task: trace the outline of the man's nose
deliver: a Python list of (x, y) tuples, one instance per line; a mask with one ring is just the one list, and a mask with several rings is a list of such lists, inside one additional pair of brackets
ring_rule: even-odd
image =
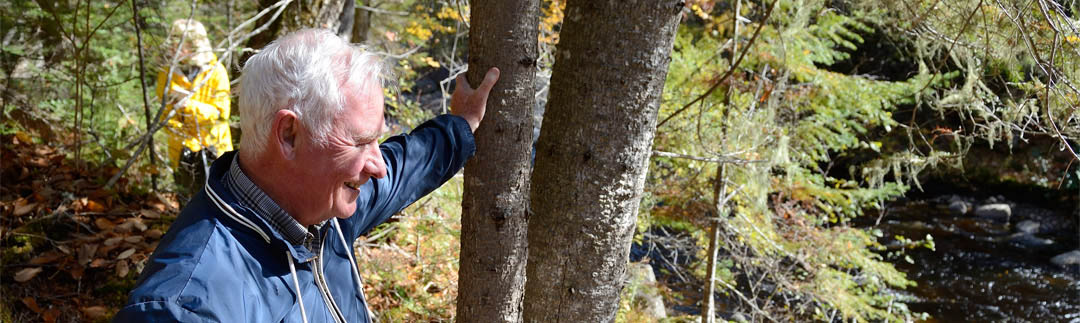
[(386, 166), (380, 151), (378, 145), (374, 145), (373, 152), (368, 156), (370, 156), (363, 169), (363, 172), (374, 178), (382, 178), (386, 176)]

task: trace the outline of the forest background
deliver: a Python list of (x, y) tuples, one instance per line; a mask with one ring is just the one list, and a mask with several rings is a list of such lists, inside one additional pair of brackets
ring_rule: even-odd
[[(745, 313), (753, 320), (917, 320), (927, 315), (909, 310), (900, 291), (913, 284), (895, 266), (910, 248), (934, 248), (933, 237), (886, 237), (872, 225), (891, 201), (953, 189), (975, 191), (989, 187), (1054, 196), (1060, 207), (1075, 209), (1078, 186), (1075, 139), (1080, 133), (1078, 75), (1080, 52), (1080, 3), (1075, 1), (929, 0), (919, 1), (686, 0), (668, 72), (635, 238), (639, 241), (657, 227), (681, 231), (695, 238), (696, 261), (672, 273), (693, 286), (629, 284), (624, 290), (617, 321), (650, 320), (632, 296), (638, 289), (659, 289), (667, 303), (701, 307), (702, 281), (716, 281), (722, 314)], [(2, 89), (0, 221), (0, 322), (106, 320), (123, 304), (137, 274), (180, 207), (163, 154), (164, 135), (153, 122), (162, 105), (153, 93), (153, 75), (165, 65), (167, 25), (174, 19), (192, 17), (206, 24), (217, 53), (236, 81), (243, 58), (264, 43), (274, 21), (304, 25), (305, 8), (292, 1), (12, 1), (0, 3), (0, 76)], [(373, 309), (388, 321), (453, 320), (456, 312), (462, 183), (459, 176), (356, 243)], [(394, 67), (394, 86), (386, 87), (387, 111), (395, 135), (445, 111), (452, 78), (466, 69), (470, 7), (465, 1), (409, 0), (359, 0), (352, 4), (352, 23), (339, 33), (386, 54)], [(540, 2), (536, 94), (538, 111), (543, 111), (566, 3), (553, 0)], [(669, 321), (692, 320), (677, 313)]]

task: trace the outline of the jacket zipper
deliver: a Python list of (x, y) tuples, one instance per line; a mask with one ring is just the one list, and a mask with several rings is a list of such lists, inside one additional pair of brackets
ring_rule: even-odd
[(325, 235), (321, 242), (319, 253), (315, 262), (314, 263), (316, 267), (314, 271), (316, 284), (323, 296), (324, 300), (336, 322), (342, 323), (346, 323), (344, 317), (336, 303), (332, 297), (325, 279), (325, 275), (323, 271), (323, 251), (326, 246)]

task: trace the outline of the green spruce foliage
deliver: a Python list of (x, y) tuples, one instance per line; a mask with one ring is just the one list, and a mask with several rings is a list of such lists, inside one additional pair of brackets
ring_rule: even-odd
[[(661, 117), (686, 109), (663, 126), (655, 142), (658, 150), (724, 160), (730, 164), (722, 179), (728, 182), (724, 195), (732, 196), (718, 218), (725, 236), (722, 253), (735, 260), (733, 273), (718, 279), (752, 314), (773, 318), (830, 320), (834, 318), (897, 321), (910, 320), (921, 316), (908, 310), (894, 291), (914, 284), (876, 252), (882, 248), (873, 230), (852, 227), (851, 221), (906, 191), (907, 166), (887, 172), (890, 165), (911, 165), (914, 156), (883, 151), (878, 136), (898, 128), (892, 114), (901, 105), (914, 103), (922, 91), (931, 91), (954, 76), (932, 74), (925, 69), (903, 81), (887, 81), (860, 75), (845, 75), (824, 68), (844, 59), (863, 41), (859, 35), (873, 29), (858, 19), (826, 7), (824, 1), (781, 1), (764, 23), (754, 44), (748, 42), (762, 21), (743, 25), (738, 35), (724, 35), (705, 26), (688, 25), (679, 33)], [(697, 160), (656, 158), (654, 169), (664, 174), (653, 192), (676, 205), (713, 204), (710, 194), (683, 194), (689, 191), (708, 192), (716, 173), (694, 169), (714, 169)], [(837, 176), (831, 168), (836, 158), (853, 152), (878, 156), (853, 166), (853, 176)], [(747, 56), (719, 89), (696, 103), (691, 103), (715, 84), (744, 50)], [(745, 3), (741, 15), (763, 16), (771, 4)], [(676, 195), (655, 191), (669, 189), (672, 184), (691, 188)], [(675, 216), (690, 208), (674, 207), (666, 209)], [(705, 19), (721, 20), (734, 15), (729, 12), (722, 17)], [(729, 38), (739, 42), (736, 52)]]

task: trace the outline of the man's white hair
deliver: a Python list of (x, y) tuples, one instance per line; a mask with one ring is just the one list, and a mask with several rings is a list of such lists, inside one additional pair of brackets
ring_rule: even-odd
[(328, 30), (306, 29), (289, 34), (276, 40), (248, 59), (243, 68), (240, 85), (239, 104), (242, 134), (240, 144), (240, 152), (252, 156), (260, 155), (265, 149), (275, 114), (280, 110), (289, 110), (295, 113), (305, 128), (309, 130), (318, 144), (325, 145), (327, 136), (331, 132), (333, 119), (344, 107), (348, 91), (361, 91), (367, 89), (373, 81), (382, 86), (384, 67), (378, 56), (357, 45), (352, 45)]

